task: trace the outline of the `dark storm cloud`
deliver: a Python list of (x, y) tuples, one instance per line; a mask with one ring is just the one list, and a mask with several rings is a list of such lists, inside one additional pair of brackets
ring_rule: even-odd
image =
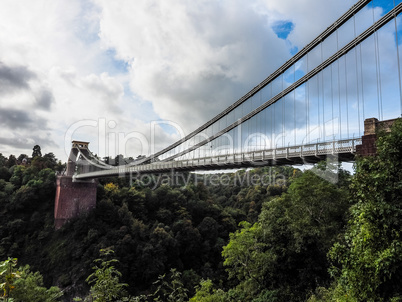
[(26, 128), (31, 127), (31, 125), (33, 121), (32, 119), (27, 112), (23, 110), (12, 109), (2, 108), (4, 109), (0, 109), (0, 125), (3, 127), (11, 129), (15, 129)]
[(54, 96), (51, 91), (44, 89), (36, 96), (36, 104), (41, 108), (39, 109), (50, 110), (51, 104), (55, 101)]
[(21, 149), (31, 149), (36, 145), (40, 145), (42, 149), (47, 148), (58, 147), (57, 145), (52, 139), (48, 138), (43, 138), (36, 136), (32, 136), (28, 138), (22, 136), (18, 136), (20, 137), (12, 138), (0, 137), (0, 148), (3, 147), (8, 147), (12, 150)]
[(47, 125), (47, 121), (40, 117), (36, 116), (28, 110), (17, 109), (5, 108), (0, 108), (0, 125), (3, 130), (15, 132), (15, 130), (24, 129), (28, 130), (32, 133), (39, 130), (46, 130), (48, 129)]
[(0, 63), (0, 93), (11, 93), (18, 90), (24, 90), (29, 89), (29, 81), (37, 76), (32, 72), (25, 66), (8, 66), (1, 62)]
[(32, 141), (26, 138), (8, 138), (0, 137), (0, 146), (8, 146), (13, 148), (11, 149), (26, 149), (31, 147), (32, 143)]
[[(34, 145), (39, 145), (42, 147), (52, 148), (57, 147), (54, 141), (50, 138), (50, 134), (43, 135), (43, 131), (49, 130), (46, 120), (33, 114), (33, 112), (21, 110), (2, 108), (4, 109), (0, 109), (0, 126), (2, 130), (0, 134), (0, 150), (32, 149)], [(17, 153), (17, 151), (12, 151), (12, 153)]]

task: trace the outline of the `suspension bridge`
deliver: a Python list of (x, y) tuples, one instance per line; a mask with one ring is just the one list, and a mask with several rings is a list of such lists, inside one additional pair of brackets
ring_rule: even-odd
[[(401, 28), (402, 0), (360, 0), (343, 15), (311, 42), (260, 83), (226, 109), (188, 135), (162, 150), (123, 166), (111, 166), (100, 160), (90, 152), (87, 142), (73, 142), (66, 175), (70, 180), (59, 179), (55, 213), (56, 217), (58, 204), (63, 204), (63, 181), (69, 189), (73, 184), (104, 177), (126, 175), (134, 172), (145, 173), (165, 172), (173, 170), (192, 171), (210, 169), (223, 169), (256, 166), (313, 163), (334, 155), (341, 161), (350, 161), (354, 159), (357, 150), (368, 150), (364, 146), (365, 122), (373, 117), (383, 121), (401, 117), (402, 109), (401, 52), (402, 33)], [(80, 212), (81, 205), (77, 205), (74, 212)], [(66, 202), (72, 198), (66, 197)]]

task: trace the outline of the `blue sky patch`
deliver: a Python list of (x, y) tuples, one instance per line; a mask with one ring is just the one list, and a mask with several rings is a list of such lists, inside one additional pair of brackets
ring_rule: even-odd
[(293, 46), (292, 48), (291, 46), (290, 52), (293, 57), (299, 50), (297, 46)]
[(112, 70), (108, 72), (113, 75), (116, 74), (123, 73), (127, 73), (129, 68), (129, 66), (128, 62), (116, 58), (116, 51), (113, 49), (107, 49), (105, 53), (107, 60), (108, 67)]
[(294, 24), (290, 21), (276, 21), (272, 26), (272, 28), (275, 33), (278, 37), (278, 38), (286, 40), (291, 31), (294, 29)]
[[(381, 7), (383, 10), (383, 14), (381, 15), (384, 15), (394, 8), (394, 1), (384, 0), (373, 0), (367, 6), (368, 8), (377, 7)], [(396, 0), (395, 2), (395, 6), (399, 4), (402, 1), (400, 0)]]

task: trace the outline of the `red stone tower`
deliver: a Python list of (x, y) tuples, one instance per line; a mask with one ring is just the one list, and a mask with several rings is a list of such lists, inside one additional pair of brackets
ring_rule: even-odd
[(97, 183), (95, 180), (87, 181), (74, 181), (73, 176), (75, 172), (77, 156), (79, 152), (85, 153), (89, 153), (88, 146), (89, 142), (72, 141), (72, 148), (68, 159), (66, 175), (58, 176), (57, 181), (57, 187), (56, 191), (54, 216), (55, 220), (55, 228), (58, 229), (65, 223), (71, 219), (88, 212), (96, 207), (96, 197)]
[(390, 132), (392, 125), (396, 119), (381, 121), (375, 118), (369, 118), (364, 121), (364, 134), (362, 137), (362, 144), (357, 146), (356, 147), (356, 153), (361, 156), (371, 156), (375, 155), (377, 151), (376, 146), (377, 135), (379, 131)]

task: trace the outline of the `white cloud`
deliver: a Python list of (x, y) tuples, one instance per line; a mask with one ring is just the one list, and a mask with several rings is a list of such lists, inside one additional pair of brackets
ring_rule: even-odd
[[(112, 65), (113, 59), (107, 57), (99, 44), (97, 11), (90, 2), (74, 1), (2, 1), (0, 12), (0, 39), (2, 43), (0, 50), (0, 83), (4, 84), (0, 91), (0, 113), (14, 112), (16, 117), (3, 127), (0, 152), (17, 154), (23, 152), (30, 154), (29, 144), (40, 144), (45, 152), (55, 152), (58, 157), (64, 160), (66, 156), (63, 151), (63, 134), (72, 123), (82, 119), (98, 119), (99, 117), (118, 118), (121, 111), (125, 81), (123, 77), (109, 75), (108, 71), (116, 73)], [(13, 127), (12, 122), (21, 120), (20, 127)], [(107, 70), (101, 65), (108, 65)]]
[(98, 4), (102, 9), (100, 25), (102, 42), (106, 47), (115, 49), (118, 57), (131, 63), (131, 89), (144, 99), (151, 101), (157, 114), (163, 118), (178, 122), (188, 130), (193, 129), (214, 116), (248, 91), (290, 56), (285, 42), (277, 38), (273, 31), (268, 25), (267, 19), (254, 10), (253, 2), (235, 1), (200, 1), (196, 2), (178, 1), (104, 1), (98, 0)]
[(265, 12), (271, 17), (273, 21), (278, 20), (290, 20), (295, 26), (293, 31), (288, 37), (291, 42), (300, 49), (310, 42), (358, 1), (354, 0), (333, 1), (311, 0), (304, 0), (300, 1), (288, 0), (273, 1), (269, 0), (260, 0), (262, 4), (262, 7), (266, 8)]
[[(115, 122), (116, 128), (106, 130), (106, 134), (121, 134), (127, 138), (139, 132), (150, 141), (150, 121), (164, 119), (174, 122), (186, 133), (213, 117), (255, 86), (290, 57), (290, 46), (302, 47), (329, 25), (353, 4), (353, 0), (339, 1), (306, 0), (302, 1), (278, 0), (206, 0), (194, 1), (118, 0), (114, 1), (100, 0), (23, 1), (5, 0), (0, 3), (0, 85), (6, 84), (0, 88), (0, 116), (4, 116), (0, 138), (0, 153), (7, 154), (31, 153), (34, 144), (41, 144), (44, 153), (53, 151), (60, 159), (65, 160), (64, 145), (65, 134), (71, 125), (84, 120)], [(90, 141), (97, 154), (103, 149), (97, 127), (84, 127), (77, 130), (73, 138)], [(168, 127), (158, 127), (154, 149), (159, 150), (179, 137), (177, 132)], [(270, 26), (280, 20), (290, 21), (295, 25), (286, 42), (278, 38)], [(127, 155), (135, 156), (143, 152), (133, 137), (128, 144), (133, 152), (125, 149)], [(19, 121), (19, 127), (11, 127)]]

